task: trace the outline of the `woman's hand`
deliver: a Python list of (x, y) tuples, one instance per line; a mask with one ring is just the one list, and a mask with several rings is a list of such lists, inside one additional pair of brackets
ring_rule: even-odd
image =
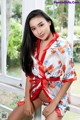
[(24, 113), (25, 113), (27, 117), (28, 116), (32, 117), (34, 109), (33, 111), (33, 107), (31, 101), (27, 101), (25, 102)]
[(51, 103), (46, 107), (45, 107), (43, 111), (43, 115), (47, 118), (48, 116), (49, 115), (55, 110), (56, 106), (57, 105), (53, 102)]

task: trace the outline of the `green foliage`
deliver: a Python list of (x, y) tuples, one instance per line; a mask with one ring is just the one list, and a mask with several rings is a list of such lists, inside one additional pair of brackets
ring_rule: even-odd
[(80, 26), (74, 26), (74, 33), (78, 36), (76, 37), (80, 36)]
[(19, 57), (19, 55), (21, 43), (22, 35), (22, 28), (21, 24), (20, 24), (16, 21), (13, 19), (11, 19), (10, 24), (11, 22), (9, 34), (8, 48), (7, 57), (8, 61), (8, 65), (10, 65), (11, 60), (13, 64), (14, 61), (15, 65), (18, 64), (19, 59), (18, 61)]
[(73, 58), (74, 62), (80, 62), (80, 44), (78, 43), (79, 44), (75, 44), (73, 48)]
[(8, 108), (9, 107), (13, 109), (15, 108), (18, 102), (19, 101), (23, 99), (23, 96), (21, 95), (17, 96), (17, 95), (14, 97), (12, 102), (8, 104)]
[(68, 35), (67, 34), (67, 29), (62, 29), (62, 32), (60, 34), (62, 38), (66, 39)]
[(53, 0), (45, 0), (45, 4), (53, 4)]
[(0, 39), (1, 37), (1, 20), (0, 22)]
[(13, 17), (17, 19), (21, 18), (22, 12), (22, 0), (17, 1), (19, 0), (13, 0), (13, 8), (12, 9), (13, 13)]
[(53, 0), (45, 0), (45, 10), (48, 15), (52, 17), (54, 17), (54, 7), (56, 6), (53, 6)]
[[(46, 13), (50, 16), (54, 18), (58, 21), (58, 25), (56, 25), (60, 27), (60, 29), (58, 29), (61, 33), (62, 31), (61, 32), (62, 28), (66, 28), (67, 27), (68, 19), (68, 4), (55, 4), (53, 0), (45, 0), (45, 7)], [(80, 6), (79, 8), (80, 4), (75, 4), (75, 24), (76, 26), (80, 25)], [(77, 0), (76, 0), (76, 2), (80, 2)], [(77, 32), (79, 32), (80, 30), (78, 31), (77, 29)]]
[(51, 8), (53, 8), (51, 6), (53, 5), (47, 5), (45, 8), (48, 15), (51, 16), (52, 16), (53, 13)]
[[(68, 11), (68, 5), (66, 4), (67, 5), (63, 4), (56, 4), (52, 1), (54, 0), (49, 0), (51, 1), (47, 0), (45, 2), (45, 9), (47, 14), (58, 21), (57, 23), (57, 27), (58, 26), (61, 28), (61, 27), (66, 28), (67, 27), (67, 23)], [(61, 30), (62, 29), (60, 29), (60, 30)]]
[[(75, 4), (75, 25), (80, 25), (80, 4)], [(76, 2), (78, 2), (80, 1), (76, 0)]]

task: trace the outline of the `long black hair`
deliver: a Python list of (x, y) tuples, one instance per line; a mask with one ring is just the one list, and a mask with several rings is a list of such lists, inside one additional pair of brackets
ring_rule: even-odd
[(32, 56), (31, 58), (32, 53), (34, 53), (36, 46), (36, 42), (38, 38), (35, 37), (31, 31), (29, 23), (31, 19), (37, 16), (40, 16), (46, 19), (46, 21), (51, 21), (50, 29), (53, 34), (55, 31), (53, 22), (49, 16), (41, 10), (40, 9), (36, 9), (36, 10), (31, 11), (28, 15), (25, 22), (25, 26), (23, 35), (23, 39), (21, 47), (21, 56), (20, 54), (21, 60), (21, 65), (23, 70), (26, 74), (31, 75), (32, 74), (31, 70), (33, 63)]

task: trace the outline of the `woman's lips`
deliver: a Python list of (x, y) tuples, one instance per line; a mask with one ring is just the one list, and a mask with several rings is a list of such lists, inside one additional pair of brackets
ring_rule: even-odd
[(44, 34), (43, 34), (39, 36), (40, 38), (44, 37)]

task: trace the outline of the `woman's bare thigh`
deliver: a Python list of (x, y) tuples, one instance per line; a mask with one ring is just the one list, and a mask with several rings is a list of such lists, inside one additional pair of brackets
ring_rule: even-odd
[(36, 99), (32, 102), (34, 109), (35, 110), (36, 110), (42, 105), (42, 101), (38, 98)]
[(42, 90), (39, 95), (39, 98), (43, 101), (48, 103), (49, 101), (45, 94), (43, 90)]
[[(8, 118), (8, 120), (22, 120), (26, 117), (27, 117), (25, 113), (24, 112), (24, 108), (25, 104), (20, 106), (15, 108), (10, 114)], [(32, 105), (34, 109), (34, 111), (39, 108), (42, 104), (41, 100), (38, 98), (32, 102)]]

